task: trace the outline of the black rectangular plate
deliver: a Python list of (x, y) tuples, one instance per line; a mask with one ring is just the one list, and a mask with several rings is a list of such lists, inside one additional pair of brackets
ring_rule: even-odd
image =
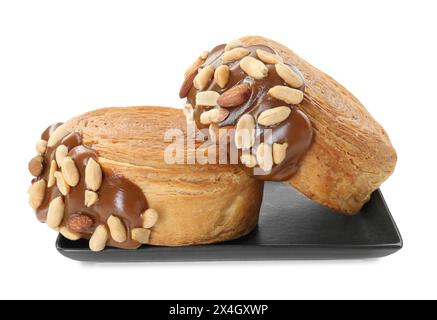
[(249, 260), (341, 259), (373, 258), (387, 256), (401, 249), (403, 244), (401, 237), (380, 191), (374, 192), (369, 203), (367, 203), (359, 214), (351, 217), (333, 213), (328, 209), (311, 201), (286, 184), (280, 183), (265, 183), (264, 198), (259, 225), (253, 232), (243, 238), (219, 244), (182, 247), (165, 247), (143, 246), (136, 250), (125, 250), (113, 248), (107, 248), (103, 251), (98, 253), (91, 252), (88, 248), (88, 241), (83, 240), (75, 241), (69, 241), (60, 235), (57, 240), (56, 247), (61, 254), (69, 258), (80, 261), (103, 262), (133, 262), (198, 261)]

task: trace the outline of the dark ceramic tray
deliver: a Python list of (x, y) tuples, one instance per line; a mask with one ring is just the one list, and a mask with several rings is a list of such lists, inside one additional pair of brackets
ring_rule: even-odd
[(380, 191), (374, 192), (369, 203), (365, 205), (358, 215), (350, 217), (332, 213), (329, 209), (313, 202), (283, 183), (266, 183), (259, 225), (252, 233), (240, 239), (218, 244), (184, 247), (165, 247), (143, 246), (136, 250), (124, 250), (113, 248), (107, 248), (103, 251), (98, 253), (91, 252), (88, 248), (88, 242), (83, 240), (77, 241), (70, 241), (61, 236), (57, 238), (56, 247), (62, 255), (75, 260), (97, 262), (126, 262), (130, 261), (147, 262), (186, 261), (257, 260), (332, 259), (354, 259), (383, 257), (394, 253), (402, 248), (402, 239)]

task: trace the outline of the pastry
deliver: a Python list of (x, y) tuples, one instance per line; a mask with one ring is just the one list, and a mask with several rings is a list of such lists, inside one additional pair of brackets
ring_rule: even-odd
[(261, 37), (245, 37), (201, 54), (187, 70), (180, 92), (180, 98), (187, 98), (188, 120), (196, 123), (198, 129), (208, 128), (212, 136), (220, 136), (223, 129), (234, 129), (230, 143), (238, 150), (241, 166), (259, 180), (285, 181), (315, 201), (345, 214), (355, 214), (369, 199), (371, 194), (392, 174), (397, 160), (396, 153), (385, 131), (354, 96), (332, 78), (312, 66), (283, 45)]
[[(184, 115), (180, 110), (154, 107), (133, 107), (128, 108), (111, 108), (96, 110), (75, 118), (63, 124), (58, 123), (45, 130), (37, 144), (37, 156), (30, 161), (29, 170), (34, 177), (29, 192), (31, 206), (36, 210), (37, 218), (62, 234), (70, 240), (89, 239), (90, 250), (99, 251), (108, 246), (131, 249), (137, 248), (142, 244), (176, 246), (213, 243), (238, 238), (250, 232), (257, 224), (262, 195), (263, 183), (253, 178), (235, 165), (166, 164), (163, 153), (169, 142), (164, 140), (164, 133), (169, 129), (179, 128), (186, 135)], [(188, 162), (189, 147), (183, 146), (184, 159)]]

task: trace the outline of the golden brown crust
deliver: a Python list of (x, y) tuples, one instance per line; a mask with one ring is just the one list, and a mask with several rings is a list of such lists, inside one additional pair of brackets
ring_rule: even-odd
[(138, 185), (143, 191), (150, 207), (156, 209), (160, 216), (151, 233), (150, 244), (157, 245), (176, 246), (219, 242), (237, 238), (249, 233), (257, 224), (262, 197), (263, 184), (251, 177), (234, 165), (170, 165), (164, 163), (164, 151), (170, 142), (165, 142), (163, 138), (165, 130), (176, 128), (185, 129), (185, 118), (181, 110), (156, 107), (131, 107), (127, 108), (106, 108), (87, 113), (68, 122), (70, 129), (78, 128), (82, 130), (85, 144), (96, 150), (99, 155), (99, 161), (104, 170), (115, 170)]
[(354, 214), (368, 201), (371, 193), (375, 190), (391, 175), (394, 170), (397, 158), (396, 153), (386, 133), (357, 99), (334, 79), (312, 66), (289, 49), (281, 44), (265, 38), (256, 36), (251, 36), (240, 39), (244, 45), (265, 45), (274, 49), (284, 58), (285, 62), (295, 66), (301, 71), (304, 76), (306, 85), (305, 98), (300, 107), (308, 116), (313, 124), (315, 136), (313, 143), (302, 162), (299, 171), (288, 182), (308, 197), (333, 209), (348, 214)]

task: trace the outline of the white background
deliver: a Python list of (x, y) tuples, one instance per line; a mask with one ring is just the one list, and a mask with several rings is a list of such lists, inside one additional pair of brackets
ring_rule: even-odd
[[(11, 1), (0, 1), (0, 110), (1, 150), (0, 298), (274, 298), (437, 298), (437, 213), (435, 205), (436, 191), (436, 141), (437, 9), (435, 1), (205, 1)], [(313, 64), (331, 75), (353, 92), (387, 130), (398, 152), (399, 160), (395, 173), (382, 188), (405, 242), (405, 248), (391, 257), (366, 261), (179, 263), (151, 264), (87, 264), (70, 261), (58, 254), (54, 247), (56, 234), (37, 222), (27, 203), (27, 189), (30, 179), (26, 167), (40, 133), (46, 126), (92, 109), (108, 106), (148, 105), (181, 106), (178, 93), (184, 70), (201, 51), (243, 35), (262, 35), (284, 43)]]

